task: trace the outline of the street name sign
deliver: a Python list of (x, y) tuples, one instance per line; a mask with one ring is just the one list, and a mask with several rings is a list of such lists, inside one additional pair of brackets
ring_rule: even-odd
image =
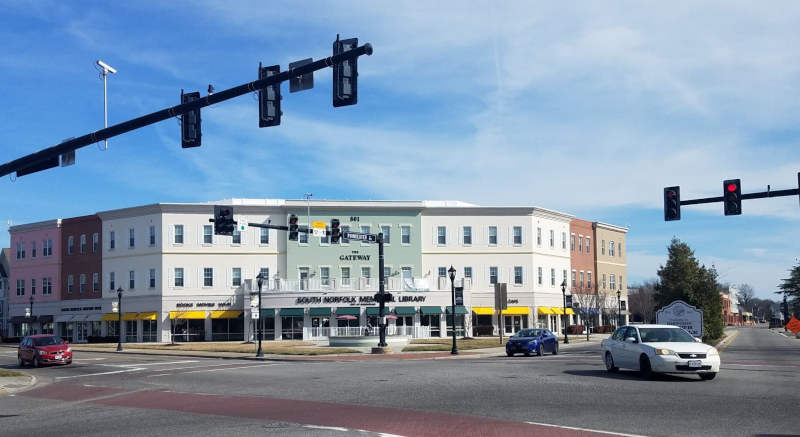
[(312, 233), (314, 236), (321, 237), (325, 237), (326, 235), (326, 229), (324, 228), (319, 228), (315, 227), (312, 229)]
[(251, 319), (256, 320), (260, 318), (260, 314), (256, 309), (255, 311), (251, 311)]
[(689, 332), (692, 336), (700, 338), (703, 336), (703, 311), (680, 300), (676, 300), (665, 307), (657, 311), (656, 315), (657, 323), (677, 326)]
[(362, 233), (354, 232), (344, 232), (344, 238), (352, 240), (370, 242), (377, 242), (377, 235), (373, 234)]

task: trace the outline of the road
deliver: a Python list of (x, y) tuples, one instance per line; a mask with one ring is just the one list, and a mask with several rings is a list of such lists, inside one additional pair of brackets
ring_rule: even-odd
[[(338, 361), (258, 361), (89, 353), (80, 353), (72, 366), (26, 369), (40, 380), (36, 388), (12, 397), (0, 397), (0, 428), (5, 436), (30, 436), (44, 429), (56, 430), (59, 435), (265, 435), (377, 435), (381, 433), (400, 435), (589, 435), (599, 431), (641, 435), (665, 436), (798, 434), (797, 408), (800, 403), (800, 342), (763, 329), (740, 329), (730, 346), (722, 353), (722, 371), (714, 381), (700, 381), (698, 377), (662, 376), (651, 381), (640, 379), (634, 372), (606, 373), (595, 345), (572, 345), (557, 356), (508, 358), (504, 356), (458, 359), (397, 359)], [(14, 349), (1, 348), (0, 365), (15, 368)]]

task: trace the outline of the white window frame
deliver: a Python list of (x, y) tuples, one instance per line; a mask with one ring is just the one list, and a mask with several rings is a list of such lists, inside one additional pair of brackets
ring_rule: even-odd
[[(437, 225), (436, 230), (436, 245), (439, 246), (446, 246), (447, 244), (447, 226), (445, 225)], [(440, 231), (444, 230), (443, 235), (440, 235)], [(442, 242), (442, 237), (444, 240), (444, 242)]]
[(68, 294), (72, 294), (74, 290), (74, 275), (71, 274), (67, 276), (67, 292)]
[[(524, 270), (522, 266), (514, 266), (513, 269), (514, 277), (514, 281), (513, 285), (518, 286), (522, 286), (524, 283)], [(517, 276), (517, 270), (519, 270), (519, 276)], [(516, 280), (519, 279), (519, 281)]]
[[(499, 245), (500, 238), (499, 237), (499, 226), (495, 225), (491, 225), (487, 226), (487, 245), (490, 246), (495, 247)], [(492, 234), (492, 229), (494, 229), (494, 234), (495, 242), (493, 243), (491, 242)]]
[(150, 268), (148, 274), (148, 288), (152, 289), (156, 288), (157, 284), (157, 276), (156, 269), (154, 268)]
[(555, 231), (552, 229), (550, 229), (550, 248), (555, 248)]
[(585, 239), (585, 253), (590, 254), (591, 252), (591, 238), (590, 236), (586, 236)]
[[(214, 242), (214, 232), (213, 225), (202, 225), (202, 237), (201, 244), (206, 247), (212, 246)], [(208, 235), (210, 242), (206, 242), (206, 238)], [(209, 231), (207, 235), (206, 231)]]
[(540, 247), (541, 247), (542, 242), (541, 231), (541, 227), (537, 227), (537, 246)]
[(93, 233), (92, 238), (92, 253), (96, 253), (99, 248), (99, 233)]
[(99, 273), (95, 272), (92, 275), (92, 292), (100, 291), (101, 284), (100, 286), (100, 284)]
[[(242, 268), (240, 267), (232, 267), (231, 270), (231, 280), (229, 285), (232, 287), (238, 287), (242, 285), (242, 279), (243, 281), (242, 272)], [(235, 281), (237, 279), (237, 275), (236, 274), (238, 270), (238, 276), (239, 284), (236, 284)]]
[(555, 287), (556, 285), (556, 273), (555, 268), (551, 268), (551, 287)]
[[(173, 269), (173, 277), (172, 286), (175, 288), (183, 288), (185, 285), (185, 271), (183, 267), (176, 267), (174, 268)], [(178, 276), (178, 271), (180, 271), (180, 275), (181, 285), (178, 285), (177, 282), (179, 275)]]
[[(270, 244), (269, 229), (265, 228), (258, 228), (260, 229), (259, 236), (259, 245), (262, 246), (267, 246)], [(266, 236), (266, 242), (262, 241), (264, 240), (263, 236)]]
[(566, 232), (562, 232), (562, 249), (566, 249), (567, 248), (566, 245), (567, 238), (566, 237)]
[(87, 245), (87, 241), (86, 234), (81, 234), (79, 238), (79, 251), (82, 255), (86, 253)]
[[(173, 224), (173, 234), (172, 245), (181, 245), (185, 244), (186, 239), (185, 230), (185, 226), (182, 224)], [(178, 243), (177, 239), (180, 234), (181, 241)], [(180, 233), (178, 233), (178, 229), (180, 229)]]
[[(488, 281), (490, 285), (491, 286), (500, 282), (499, 272), (500, 272), (499, 268), (496, 266), (489, 266), (488, 271)], [(492, 281), (492, 271), (494, 268), (494, 276), (495, 278), (493, 283)]]
[(111, 251), (115, 250), (116, 246), (115, 232), (116, 231), (113, 230), (109, 231), (109, 251)]
[[(391, 244), (391, 233), (392, 225), (383, 224), (379, 224), (379, 226), (380, 232), (384, 233), (384, 245), (386, 246), (390, 246)], [(383, 232), (385, 227), (388, 232)], [(387, 235), (389, 239), (387, 243)]]
[(129, 285), (128, 289), (130, 290), (134, 290), (135, 288), (135, 270), (129, 270)]
[[(462, 227), (462, 245), (466, 246), (470, 246), (472, 245), (473, 239), (472, 226), (466, 225)], [(467, 238), (469, 238), (469, 242), (466, 241)], [(467, 231), (469, 231), (469, 235), (467, 235)]]
[[(400, 242), (401, 246), (410, 246), (412, 243), (412, 226), (409, 224), (401, 224), (400, 227)], [(403, 242), (403, 234), (404, 229), (408, 230), (407, 238), (408, 236), (408, 241), (407, 243)]]
[[(214, 285), (214, 268), (212, 267), (202, 267), (202, 288), (212, 288)], [(210, 285), (206, 285), (206, 270), (209, 270), (211, 274), (209, 280), (210, 278)]]
[[(67, 241), (67, 254), (70, 255), (74, 253), (74, 237), (73, 235), (69, 235)], [(23, 254), (23, 258), (24, 260), (24, 256)]]
[(82, 294), (86, 292), (87, 284), (87, 279), (85, 274), (81, 273), (79, 276), (79, 293)]
[[(234, 229), (231, 236), (231, 246), (235, 246), (238, 247), (242, 245), (243, 237), (243, 236), (240, 230), (236, 229)], [(236, 237), (238, 237), (238, 242), (236, 241)]]
[(154, 247), (155, 246), (157, 242), (156, 235), (156, 229), (155, 225), (150, 225), (149, 228), (149, 238), (148, 242), (150, 247)]
[[(340, 266), (340, 285), (343, 287), (352, 287), (352, 271), (351, 266), (347, 265), (347, 266)], [(345, 269), (347, 272), (347, 276), (344, 275)]]
[(115, 291), (116, 287), (116, 277), (115, 272), (109, 272), (109, 291)]
[(541, 286), (542, 284), (543, 286), (543, 271), (542, 267), (537, 267), (537, 284)]
[[(329, 265), (321, 265), (317, 267), (319, 267), (320, 285), (321, 286), (326, 287), (330, 287), (331, 285), (331, 266)], [(327, 269), (327, 276), (323, 275), (323, 269)], [(325, 282), (327, 279), (327, 285)]]
[[(512, 244), (515, 246), (520, 246), (524, 243), (523, 232), (523, 227), (521, 226), (513, 226), (512, 229)], [(519, 242), (516, 241), (517, 238), (516, 231), (519, 230)]]
[[(371, 224), (359, 224), (359, 231), (362, 233), (371, 233)], [(361, 241), (363, 242), (360, 242), (360, 246), (370, 246), (370, 243)]]

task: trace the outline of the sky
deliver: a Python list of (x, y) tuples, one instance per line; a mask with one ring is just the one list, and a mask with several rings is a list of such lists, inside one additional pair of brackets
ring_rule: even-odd
[[(800, 208), (797, 196), (744, 201), (742, 216), (723, 216), (722, 204), (683, 207), (681, 221), (663, 221), (663, 187), (680, 185), (682, 199), (720, 196), (724, 179), (741, 178), (744, 193), (797, 187), (800, 168), (800, 6), (798, 2), (676, 1), (559, 2), (425, 1), (306, 2), (270, 1), (73, 2), (0, 0), (0, 89), (4, 103), (0, 118), (0, 164), (103, 127), (103, 87), (95, 62), (99, 58), (119, 71), (108, 77), (109, 123), (114, 124), (179, 103), (181, 89), (205, 93), (210, 83), (218, 91), (257, 79), (257, 64), (286, 66), (297, 59), (328, 57), (337, 34), (373, 44), (375, 54), (359, 58), (358, 105), (335, 109), (331, 103), (331, 69), (316, 72), (314, 89), (292, 94), (284, 83), (281, 126), (258, 129), (257, 97), (249, 94), (203, 109), (202, 147), (182, 150), (178, 120), (169, 120), (113, 138), (106, 152), (94, 145), (78, 150), (76, 165), (0, 181), (1, 219), (19, 224), (159, 202), (202, 202), (227, 198), (301, 198), (310, 191), (315, 199), (461, 200), (482, 205), (533, 205), (628, 227), (627, 248), (629, 284), (655, 278), (673, 236), (690, 244), (701, 263), (717, 268), (722, 282), (752, 284), (758, 297), (770, 297), (800, 257)], [(8, 232), (0, 233), (0, 246), (9, 246)]]

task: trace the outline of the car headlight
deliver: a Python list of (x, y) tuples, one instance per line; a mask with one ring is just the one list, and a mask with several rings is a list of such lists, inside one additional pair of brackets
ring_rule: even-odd
[(677, 354), (673, 351), (668, 349), (658, 348), (656, 349), (655, 350), (655, 354), (658, 355), (675, 355)]
[(72, 351), (71, 347), (68, 347), (66, 351), (68, 352), (72, 352)]
[(47, 353), (43, 350), (38, 350), (38, 354), (40, 355), (44, 355)]
[(713, 347), (709, 349), (707, 353), (707, 356), (717, 356), (719, 355), (719, 351), (715, 348)]

